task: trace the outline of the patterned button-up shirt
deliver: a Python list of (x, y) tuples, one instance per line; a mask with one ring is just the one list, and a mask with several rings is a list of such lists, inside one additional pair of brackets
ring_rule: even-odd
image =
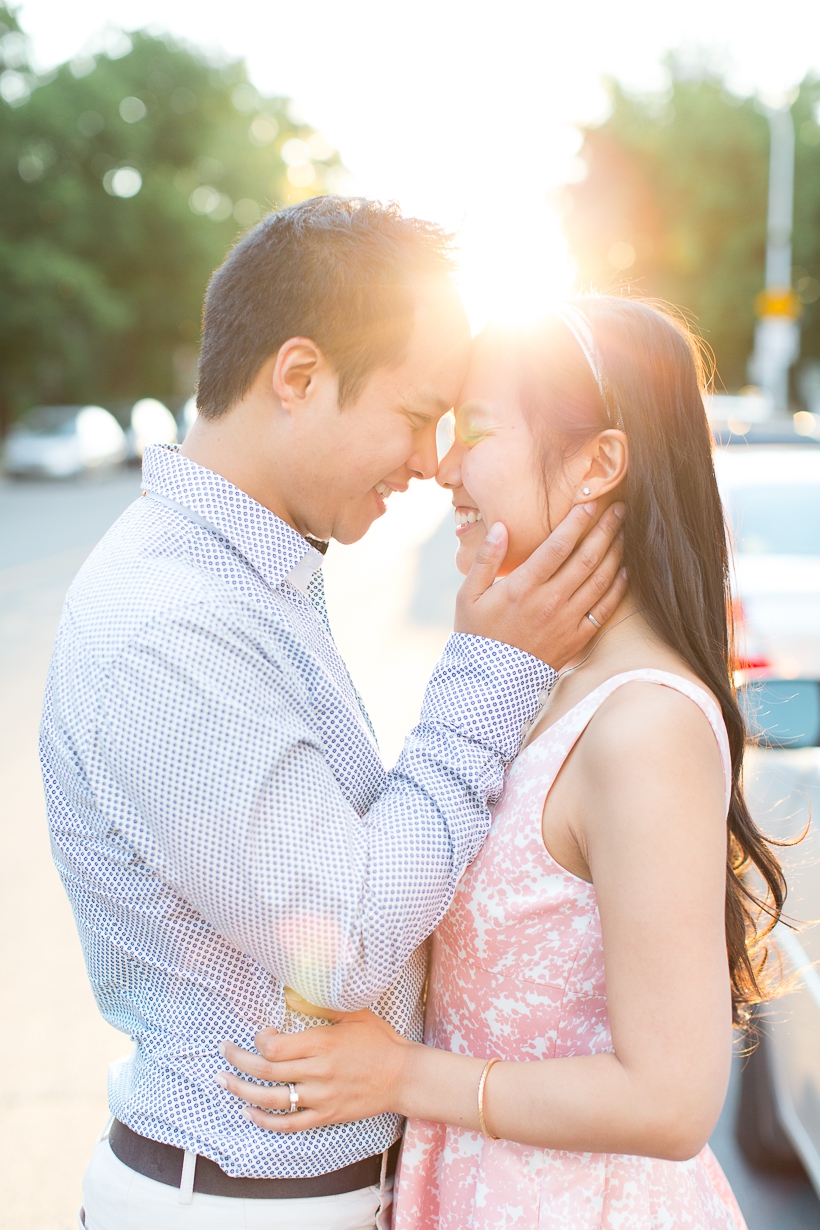
[(135, 1040), (134, 1058), (111, 1077), (110, 1106), (117, 1118), (142, 1135), (208, 1156), (232, 1176), (317, 1176), (382, 1151), (396, 1138), (400, 1121), (392, 1115), (290, 1135), (264, 1133), (241, 1116), (241, 1103), (215, 1084), (223, 1037), (250, 1048), (259, 1028), (299, 1029), (312, 1022), (287, 1012), (283, 989), (288, 984), (312, 1002), (350, 1011), (370, 1004), (399, 1031), (420, 1038), (425, 939), (441, 919), (462, 873), (481, 847), (504, 774), (554, 672), (533, 657), (492, 640), (453, 635), (431, 679), (420, 719), (393, 771), (385, 773), (366, 715), (330, 634), (321, 591), (321, 556), (299, 534), (226, 480), (165, 447), (153, 446), (144, 456), (144, 495), (125, 511), (81, 569), (66, 599), (49, 674), (41, 732), (42, 761), (54, 857), (74, 910), (93, 990), (104, 1018)]

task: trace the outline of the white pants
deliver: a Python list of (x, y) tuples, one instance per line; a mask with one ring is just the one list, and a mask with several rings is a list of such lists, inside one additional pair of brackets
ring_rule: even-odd
[(392, 1179), (387, 1180), (381, 1193), (377, 1185), (348, 1193), (320, 1197), (289, 1199), (249, 1199), (208, 1195), (195, 1192), (184, 1203), (179, 1189), (152, 1180), (130, 1169), (114, 1156), (106, 1137), (98, 1142), (83, 1181), (84, 1208), (80, 1215), (79, 1226), (89, 1230), (377, 1230), (389, 1230), (392, 1204)]

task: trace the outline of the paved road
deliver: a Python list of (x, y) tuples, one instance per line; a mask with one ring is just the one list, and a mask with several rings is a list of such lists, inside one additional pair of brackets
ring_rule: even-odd
[(0, 771), (2, 775), (2, 859), (0, 863), (0, 937), (3, 977), (0, 981), (0, 1048), (4, 1057), (0, 1079), (0, 1223), (5, 1230), (74, 1230), (82, 1166), (105, 1119), (105, 1071), (107, 1062), (128, 1050), (128, 1042), (100, 1019), (89, 991), (71, 913), (50, 858), (37, 760), (36, 736), (42, 690), (56, 623), (65, 589), (93, 543), (139, 490), (134, 472), (90, 484), (0, 486)]
[[(49, 855), (36, 755), (38, 713), (50, 648), (65, 588), (93, 544), (138, 492), (138, 476), (132, 471), (84, 482), (45, 484), (0, 484), (0, 760), (3, 786), (0, 926), (3, 978), (0, 982), (0, 1158), (0, 1230), (74, 1230), (82, 1168), (106, 1116), (105, 1075), (108, 1062), (128, 1049), (128, 1040), (101, 1021), (88, 990), (73, 921)], [(426, 679), (445, 639), (458, 578), (452, 566), (453, 543), (445, 496), (427, 484), (398, 499), (362, 544), (330, 550), (325, 564), (329, 606), (337, 638), (374, 718), (386, 760), (392, 761), (417, 713)], [(820, 1205), (806, 1181), (772, 1181), (751, 1175), (736, 1152), (732, 1134), (734, 1085), (712, 1144), (738, 1196), (751, 1230), (806, 1230), (820, 1226)]]

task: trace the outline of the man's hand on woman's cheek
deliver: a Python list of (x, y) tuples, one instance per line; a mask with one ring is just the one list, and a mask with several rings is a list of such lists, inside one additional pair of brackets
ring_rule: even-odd
[[(595, 502), (576, 506), (529, 558), (501, 581), (495, 582), (507, 549), (508, 533), (501, 522), (491, 525), (457, 597), (455, 630), (501, 641), (535, 655), (558, 671), (574, 658), (611, 616), (626, 593), (627, 579), (622, 567), (622, 529), (625, 507), (620, 501), (608, 507), (590, 529), (596, 509)], [(591, 612), (596, 622), (586, 618)]]

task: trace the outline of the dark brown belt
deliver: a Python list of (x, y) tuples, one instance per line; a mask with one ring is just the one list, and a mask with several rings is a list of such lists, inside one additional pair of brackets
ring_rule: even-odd
[[(229, 1176), (213, 1160), (197, 1155), (194, 1183), (194, 1191), (206, 1195), (267, 1199), (289, 1199), (336, 1195), (380, 1185), (382, 1156), (378, 1154), (324, 1175), (310, 1178), (261, 1179)], [(148, 1178), (172, 1187), (180, 1187), (184, 1155), (184, 1150), (139, 1135), (115, 1119), (109, 1132), (109, 1144), (114, 1155), (126, 1166)], [(396, 1142), (388, 1152), (387, 1175), (392, 1176), (395, 1172), (400, 1142)]]

